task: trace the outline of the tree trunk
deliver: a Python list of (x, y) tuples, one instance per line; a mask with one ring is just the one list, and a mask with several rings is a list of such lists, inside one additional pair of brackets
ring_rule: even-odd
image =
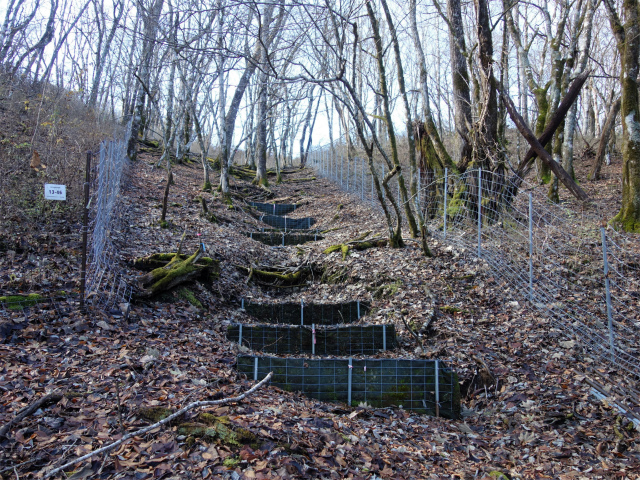
[(598, 151), (594, 160), (594, 164), (591, 172), (588, 177), (590, 180), (595, 181), (600, 180), (600, 173), (603, 161), (608, 147), (610, 136), (615, 126), (615, 121), (621, 107), (621, 100), (619, 97), (611, 106), (607, 115), (599, 143)]
[(455, 127), (459, 146), (457, 167), (461, 172), (465, 171), (472, 158), (472, 146), (470, 142), (470, 135), (469, 128), (472, 124), (471, 97), (469, 75), (465, 55), (466, 51), (464, 25), (463, 24), (460, 0), (447, 0), (447, 12), (453, 31), (449, 30), (452, 77), (452, 82), (455, 116)]
[(638, 86), (640, 43), (640, 6), (637, 0), (623, 0), (622, 5), (623, 17), (625, 21), (624, 26), (617, 14), (613, 0), (605, 0), (604, 2), (609, 14), (610, 21), (616, 40), (621, 59), (621, 115), (623, 128), (622, 141), (622, 155), (623, 159), (622, 178), (622, 206), (620, 212), (611, 220), (612, 224), (628, 232), (640, 233), (640, 102)]
[(379, 31), (377, 18), (369, 2), (366, 2), (366, 7), (373, 31), (374, 41), (376, 48), (376, 58), (380, 80), (380, 93), (382, 97), (387, 129), (394, 167), (397, 167), (398, 179), (398, 183), (402, 200), (409, 225), (410, 231), (413, 238), (417, 237), (419, 233), (417, 225), (410, 206), (406, 186), (401, 172), (394, 127), (391, 113), (389, 93), (387, 88), (386, 71), (384, 63), (384, 53), (382, 41)]

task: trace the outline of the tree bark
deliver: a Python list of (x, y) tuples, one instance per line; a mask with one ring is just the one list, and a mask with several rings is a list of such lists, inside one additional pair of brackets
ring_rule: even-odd
[(600, 172), (609, 142), (610, 136), (615, 126), (615, 121), (621, 107), (621, 100), (619, 97), (611, 106), (607, 115), (599, 143), (598, 151), (594, 160), (594, 164), (592, 170), (588, 176), (589, 180), (595, 181), (600, 180)]

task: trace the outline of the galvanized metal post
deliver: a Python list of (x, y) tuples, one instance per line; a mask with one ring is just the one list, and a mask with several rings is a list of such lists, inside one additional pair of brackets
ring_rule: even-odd
[(362, 157), (361, 166), (361, 200), (364, 201), (365, 178), (364, 157), (363, 159)]
[(312, 355), (315, 355), (316, 335), (316, 333), (315, 324), (312, 324)]
[(478, 213), (477, 218), (477, 233), (478, 237), (477, 242), (477, 253), (478, 257), (481, 257), (481, 238), (482, 216), (482, 170), (480, 167), (478, 170), (478, 196), (477, 209)]
[(532, 198), (532, 194), (529, 193), (529, 255), (529, 298), (531, 303), (533, 303), (533, 222), (532, 218), (533, 214)]
[(610, 290), (609, 271), (606, 237), (605, 229), (602, 226), (601, 232), (603, 252), (604, 268), (605, 289), (607, 313), (608, 320), (609, 338), (611, 361), (615, 363), (615, 357), (614, 338), (613, 327), (612, 310)]
[(386, 332), (386, 325), (384, 324), (382, 325), (383, 333), (383, 350), (387, 351), (387, 344), (386, 339), (387, 341)]
[(447, 212), (448, 190), (448, 170), (449, 169), (445, 168), (444, 173), (444, 211), (443, 215), (444, 219), (444, 225), (443, 229), (444, 237), (446, 240), (447, 228)]
[(258, 379), (258, 357), (255, 357), (254, 360), (254, 381), (257, 381)]
[(91, 152), (89, 151), (86, 156), (85, 178), (84, 189), (83, 221), (82, 234), (82, 254), (80, 280), (80, 307), (83, 312), (85, 309), (86, 277), (87, 256), (88, 242), (88, 227), (90, 182)]
[(239, 325), (239, 335), (238, 344), (241, 345), (242, 343), (243, 325), (241, 322)]
[(301, 325), (304, 325), (304, 301), (305, 300), (301, 299)]
[(352, 371), (353, 367), (352, 363), (352, 359), (350, 356), (348, 363), (348, 403), (349, 407), (351, 405), (352, 393)]
[(436, 402), (435, 409), (436, 417), (440, 416), (439, 415), (439, 405), (440, 401), (439, 388), (439, 361), (435, 359), (434, 372), (435, 376), (434, 380), (435, 386), (435, 404)]

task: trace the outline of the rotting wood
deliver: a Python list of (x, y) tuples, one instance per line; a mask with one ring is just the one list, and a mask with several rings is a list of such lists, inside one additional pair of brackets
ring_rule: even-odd
[(340, 244), (332, 245), (323, 251), (324, 254), (330, 254), (337, 251), (342, 251), (342, 259), (345, 260), (351, 249), (352, 250), (360, 251), (372, 248), (383, 247), (388, 245), (388, 239), (384, 238), (373, 238), (369, 240), (365, 240), (371, 232), (369, 231), (353, 240)]
[(54, 404), (61, 400), (63, 396), (61, 392), (51, 392), (19, 411), (15, 417), (0, 428), (0, 437), (5, 437), (11, 427), (36, 411), (40, 408), (43, 408), (49, 405)]
[(95, 456), (109, 451), (134, 437), (145, 434), (159, 427), (169, 423), (189, 411), (199, 407), (222, 405), (228, 403), (238, 402), (251, 395), (269, 381), (273, 375), (271, 371), (268, 375), (250, 389), (238, 396), (224, 399), (208, 401), (197, 401), (191, 403), (169, 416), (153, 424), (125, 435), (120, 439), (103, 447), (88, 453), (48, 472), (41, 471), (40, 473), (44, 474), (44, 478), (50, 478), (64, 470)]
[(148, 297), (169, 290), (177, 285), (185, 282), (203, 278), (208, 279), (211, 274), (211, 265), (198, 263), (203, 257), (202, 245), (200, 245), (195, 253), (185, 259), (178, 253), (164, 266), (156, 268), (142, 277), (139, 281), (139, 286), (141, 291), (140, 297)]

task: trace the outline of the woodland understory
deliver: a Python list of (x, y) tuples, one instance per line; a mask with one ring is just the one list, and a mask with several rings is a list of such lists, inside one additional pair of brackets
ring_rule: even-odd
[[(126, 316), (118, 309), (106, 312), (94, 307), (82, 315), (73, 299), (60, 298), (55, 306), (30, 307), (27, 312), (7, 310), (1, 324), (0, 427), (50, 391), (60, 395), (10, 427), (1, 442), (0, 474), (4, 478), (41, 478), (47, 470), (104, 446), (194, 401), (234, 397), (255, 383), (233, 370), (238, 347), (225, 339), (226, 324), (246, 317), (240, 309), (241, 298), (269, 302), (312, 302), (371, 301), (373, 310), (362, 323), (393, 322), (399, 335), (399, 349), (382, 353), (377, 357), (437, 358), (448, 362), (459, 374), (464, 397), (462, 419), (450, 420), (420, 415), (398, 408), (347, 407), (343, 404), (324, 403), (268, 386), (239, 402), (190, 411), (183, 418), (128, 441), (113, 450), (76, 465), (58, 478), (227, 478), (232, 479), (321, 478), (595, 479), (640, 477), (640, 444), (632, 423), (616, 409), (592, 396), (589, 382), (614, 373), (592, 367), (585, 351), (502, 283), (470, 253), (430, 240), (433, 258), (425, 258), (419, 240), (405, 237), (405, 248), (376, 247), (361, 251), (323, 253), (329, 246), (344, 243), (369, 231), (386, 235), (383, 215), (323, 179), (295, 182), (316, 176), (310, 169), (286, 173), (284, 183), (272, 182), (268, 190), (231, 175), (230, 202), (215, 192), (202, 192), (200, 165), (187, 162), (174, 166), (165, 229), (158, 226), (167, 171), (155, 167), (158, 157), (147, 151), (131, 167), (124, 186), (122, 229), (112, 232), (125, 276), (134, 285), (143, 273), (132, 267), (134, 259), (153, 253), (175, 251), (186, 230), (182, 251), (189, 255), (204, 241), (208, 255), (220, 261), (220, 277), (213, 282), (191, 282), (161, 296), (135, 300)], [(0, 234), (0, 294), (72, 291), (78, 283), (80, 242), (76, 218), (30, 223), (6, 221)], [(292, 217), (314, 217), (325, 239), (296, 246), (268, 247), (241, 234), (261, 228), (247, 201), (301, 204)], [(315, 272), (301, 288), (269, 288), (249, 280), (245, 266), (304, 266)], [(615, 212), (621, 161), (615, 156), (611, 166), (603, 166), (603, 180), (583, 184), (604, 210)], [(592, 157), (585, 155), (577, 162), (577, 179), (585, 178)], [(340, 271), (339, 283), (323, 283), (323, 273)], [(564, 204), (576, 206), (566, 191), (561, 191)], [(208, 203), (209, 215), (203, 217), (201, 197)], [(535, 195), (547, 194), (543, 185)]]

